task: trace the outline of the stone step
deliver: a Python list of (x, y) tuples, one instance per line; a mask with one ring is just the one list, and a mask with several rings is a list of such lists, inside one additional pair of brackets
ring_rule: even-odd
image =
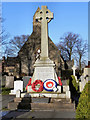
[(28, 97), (37, 97), (42, 96), (47, 97), (51, 98), (49, 97), (54, 98), (67, 98), (67, 97), (66, 93), (56, 94), (58, 93), (52, 93), (54, 94), (50, 93), (21, 93), (21, 98)]
[(70, 103), (24, 103), (22, 102), (18, 103), (20, 102), (16, 102), (12, 101), (14, 102), (9, 102), (8, 107), (8, 109), (13, 110), (20, 109), (24, 109), (37, 110), (48, 110), (61, 109), (66, 109), (73, 110), (74, 108), (74, 104)]
[(13, 102), (9, 102), (8, 105), (8, 109), (11, 110), (24, 109), (31, 109), (31, 107), (30, 103), (26, 103), (22, 102), (18, 103), (20, 102), (16, 102), (12, 101)]
[(19, 104), (19, 102), (17, 102), (11, 101), (13, 102), (9, 102), (8, 105), (8, 109), (11, 110), (16, 110)]
[(31, 98), (27, 97), (29, 98), (24, 97), (26, 98), (14, 98), (14, 102), (18, 102), (31, 103), (71, 103), (71, 99), (57, 98), (48, 98), (40, 97), (34, 98), (36, 97)]
[(66, 109), (71, 110), (69, 109), (74, 110), (74, 104), (65, 104), (59, 103), (61, 104), (57, 103), (56, 104), (54, 103), (31, 103), (31, 110), (50, 110), (54, 109), (52, 110), (59, 109)]
[(24, 102), (31, 103), (31, 98), (30, 97), (26, 98), (27, 97), (23, 98), (14, 98), (14, 102)]
[(71, 99), (59, 98), (51, 98), (50, 102), (53, 103), (71, 103)]

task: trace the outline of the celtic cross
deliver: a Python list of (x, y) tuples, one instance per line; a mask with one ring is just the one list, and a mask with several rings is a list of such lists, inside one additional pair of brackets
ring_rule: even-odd
[(48, 8), (47, 10), (47, 6), (42, 6), (41, 10), (38, 11), (40, 12), (37, 12), (36, 16), (35, 14), (35, 19), (39, 21), (40, 23), (41, 21), (41, 54), (40, 59), (47, 59), (48, 57), (48, 24), (51, 20), (52, 18), (53, 20), (53, 14)]

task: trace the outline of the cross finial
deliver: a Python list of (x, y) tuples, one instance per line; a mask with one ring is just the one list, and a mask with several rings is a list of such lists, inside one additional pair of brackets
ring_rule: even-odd
[(47, 10), (47, 6), (42, 6), (41, 10), (39, 10), (37, 14), (35, 16), (36, 19), (40, 22), (44, 20), (48, 22), (52, 21), (50, 20), (53, 19), (53, 14), (48, 8)]

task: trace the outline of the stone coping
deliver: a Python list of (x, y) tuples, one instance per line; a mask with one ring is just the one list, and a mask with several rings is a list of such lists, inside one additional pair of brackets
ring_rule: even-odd
[(31, 93), (21, 93), (21, 98), (26, 97), (45, 97), (58, 98), (67, 98), (66, 95), (67, 94), (62, 93), (64, 94), (57, 94), (45, 93), (33, 93), (35, 94)]

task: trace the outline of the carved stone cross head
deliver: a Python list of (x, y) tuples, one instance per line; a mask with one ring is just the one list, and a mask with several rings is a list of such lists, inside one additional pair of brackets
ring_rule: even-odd
[(39, 12), (35, 15), (35, 19), (39, 21), (39, 22), (43, 21), (47, 21), (48, 23), (52, 20), (50, 19), (53, 19), (53, 14), (48, 8), (47, 10), (47, 6), (42, 6), (41, 10), (39, 10)]

